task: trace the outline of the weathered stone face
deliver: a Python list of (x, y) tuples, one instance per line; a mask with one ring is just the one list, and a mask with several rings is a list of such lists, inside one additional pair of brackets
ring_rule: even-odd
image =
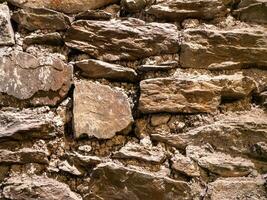
[(57, 58), (49, 56), (46, 56), (37, 58), (27, 53), (16, 51), (9, 56), (0, 57), (0, 105), (5, 106), (9, 106), (13, 105), (26, 107), (32, 105), (55, 105), (61, 101), (65, 97), (68, 92), (72, 82), (72, 66), (64, 64), (64, 62)]
[(144, 21), (132, 18), (127, 19), (129, 20), (123, 20), (101, 21), (82, 20), (74, 22), (71, 27), (67, 32), (65, 41), (67, 46), (85, 52), (91, 56), (98, 59), (107, 61), (126, 60), (135, 60), (155, 55), (158, 55), (166, 53), (177, 53), (179, 49), (178, 31), (175, 25), (164, 23), (145, 23)]
[(37, 30), (39, 29), (43, 30), (44, 29), (57, 31), (55, 30), (65, 30), (69, 28), (70, 26), (71, 21), (69, 17), (59, 12), (43, 8), (25, 8), (27, 9), (22, 9), (18, 11), (13, 14), (12, 19), (14, 20), (23, 27), (31, 31)]
[(227, 69), (235, 69), (256, 67), (266, 69), (267, 63), (266, 55), (267, 51), (267, 36), (265, 28), (259, 27), (255, 28), (251, 27), (252, 28), (244, 28), (229, 30), (196, 29), (189, 29), (185, 30), (184, 35), (184, 41), (181, 47), (181, 53), (180, 57), (181, 61), (181, 66), (185, 68), (195, 68), (212, 69), (216, 68)]
[[(139, 105), (139, 109), (144, 113), (169, 112), (172, 113), (191, 113), (210, 112), (214, 112), (220, 104), (221, 99), (236, 99), (243, 98), (250, 94), (252, 90), (256, 87), (254, 82), (248, 78), (237, 74), (232, 76), (219, 76), (211, 77), (207, 76), (191, 77), (184, 77), (162, 78), (144, 80), (140, 82), (141, 94)], [(223, 86), (227, 84), (227, 88)]]
[(180, 22), (188, 18), (194, 18), (198, 19), (211, 20), (215, 18), (220, 16), (224, 16), (227, 12), (227, 10), (224, 6), (221, 1), (213, 0), (201, 0), (203, 1), (189, 0), (186, 1), (182, 0), (172, 0), (164, 1), (166, 0), (161, 0), (156, 2), (156, 4), (151, 6), (148, 10), (147, 13), (148, 13), (155, 16), (155, 17), (163, 20), (176, 21)]
[(126, 95), (122, 92), (104, 85), (99, 84), (88, 81), (80, 81), (75, 84), (74, 99), (74, 126), (75, 136), (78, 137), (84, 134), (88, 135), (90, 137), (95, 137), (100, 139), (104, 139), (111, 138), (118, 132), (129, 132), (133, 120), (131, 112), (130, 103), (129, 103)]
[(75, 61), (75, 66), (76, 66), (82, 70), (84, 76), (90, 78), (96, 78), (94, 79), (101, 78), (105, 78), (110, 80), (119, 81), (133, 82), (137, 81), (137, 73), (132, 69), (118, 65), (112, 64), (98, 60), (90, 59), (88, 60), (84, 60), (76, 62)]
[(0, 4), (0, 46), (5, 45), (13, 45), (15, 43), (14, 38), (14, 32), (11, 24), (9, 10), (8, 6), (3, 4)]
[(82, 198), (77, 194), (71, 191), (69, 187), (65, 184), (44, 176), (39, 176), (35, 175), (31, 177), (24, 174), (25, 175), (18, 176), (14, 176), (10, 178), (5, 182), (5, 186), (3, 190), (3, 194), (5, 198), (11, 199), (14, 200), (19, 199), (23, 200), (32, 199), (57, 200), (61, 199), (70, 200), (81, 200)]
[[(92, 193), (90, 195), (91, 198), (100, 197), (104, 199), (128, 199), (132, 200), (137, 199), (147, 200), (152, 199), (159, 200), (164, 199), (168, 200), (175, 199), (179, 200), (186, 199), (190, 199), (189, 187), (187, 183), (182, 181), (177, 181), (169, 178), (163, 177), (159, 177), (152, 173), (148, 173), (144, 171), (140, 171), (121, 166), (114, 163), (104, 163), (97, 166), (94, 170), (92, 175), (94, 179), (91, 184), (91, 189)], [(125, 180), (122, 183), (121, 180)]]
[(118, 0), (37, 0), (39, 1), (33, 0), (26, 0), (28, 1), (20, 0), (6, 0), (10, 3), (16, 6), (26, 8), (24, 7), (37, 8), (43, 7), (53, 9), (61, 12), (68, 13), (76, 13), (92, 9), (97, 9), (101, 7), (103, 7), (109, 4), (118, 2)]

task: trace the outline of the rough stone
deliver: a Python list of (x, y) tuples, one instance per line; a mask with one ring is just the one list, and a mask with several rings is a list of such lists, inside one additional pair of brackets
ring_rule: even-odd
[(141, 94), (139, 105), (139, 109), (144, 113), (166, 112), (175, 113), (186, 113), (214, 112), (220, 104), (222, 99), (239, 99), (248, 96), (256, 87), (255, 83), (250, 79), (240, 74), (236, 74), (234, 75), (224, 75), (212, 77), (208, 76), (186, 77), (160, 78), (144, 80), (140, 82)]
[(79, 176), (83, 175), (82, 174), (75, 166), (70, 164), (69, 162), (65, 160), (66, 161), (62, 161), (58, 164), (58, 168), (63, 171), (69, 173), (73, 175)]
[(75, 20), (110, 20), (112, 18), (112, 14), (104, 11), (102, 10), (89, 10), (85, 11), (76, 15), (75, 18)]
[(64, 43), (63, 39), (59, 33), (55, 32), (54, 33), (50, 33), (44, 34), (40, 33), (36, 34), (32, 34), (28, 36), (26, 36), (23, 40), (23, 44), (26, 45), (40, 44), (41, 45), (55, 45), (55, 46), (59, 45), (63, 45)]
[(38, 109), (33, 110), (25, 109), (21, 111), (14, 109), (10, 109), (6, 110), (0, 110), (0, 141), (15, 140), (30, 140), (38, 138), (41, 139), (49, 139), (55, 137), (57, 131), (55, 121), (55, 117), (54, 113), (50, 112), (46, 112), (38, 111)]
[(148, 2), (146, 1), (148, 0), (122, 0), (121, 3), (121, 5), (122, 9), (128, 12), (133, 13), (138, 12), (144, 8), (145, 8)]
[(39, 8), (43, 7), (48, 8), (62, 12), (67, 13), (76, 13), (93, 9), (97, 9), (101, 7), (103, 7), (112, 3), (116, 3), (120, 0), (37, 0), (39, 1), (33, 0), (26, 0), (28, 1), (20, 0), (6, 0), (10, 3), (16, 6), (24, 8), (30, 7), (31, 8)]
[(186, 19), (189, 18), (201, 19), (206, 20), (211, 20), (215, 18), (223, 16), (227, 13), (227, 9), (226, 8), (221, 1), (213, 0), (200, 0), (202, 1), (190, 0), (185, 1), (183, 0), (172, 0), (164, 1), (166, 0), (161, 0), (156, 2), (156, 4), (151, 6), (148, 10), (147, 13), (153, 15), (157, 18), (164, 20), (175, 21), (181, 22)]
[(24, 174), (22, 175), (13, 176), (7, 180), (4, 184), (3, 194), (5, 198), (13, 200), (27, 200), (32, 199), (55, 200), (82, 200), (82, 198), (77, 194), (71, 191), (69, 187), (65, 184), (44, 176), (40, 176), (34, 175), (30, 177)]
[(188, 146), (186, 149), (186, 155), (196, 161), (198, 164), (200, 166), (215, 174), (217, 174), (223, 177), (231, 177), (246, 176), (250, 174), (254, 168), (255, 167), (253, 163), (249, 160), (243, 158), (237, 157), (232, 157), (228, 154), (223, 153), (219, 152), (214, 152), (213, 148), (211, 150), (199, 147), (200, 146)]
[(43, 29), (56, 31), (69, 29), (71, 21), (69, 17), (59, 12), (54, 11), (49, 9), (41, 8), (28, 8), (26, 9), (22, 9), (18, 11), (17, 11), (12, 15), (12, 19), (14, 20), (23, 27), (31, 31), (37, 30), (39, 29), (43, 30)]
[(116, 133), (121, 132), (128, 133), (131, 128), (131, 126), (133, 119), (131, 112), (130, 104), (126, 95), (122, 92), (116, 89), (113, 89), (108, 86), (102, 85), (98, 83), (94, 83), (89, 81), (80, 81), (75, 84), (74, 99), (74, 126), (75, 136), (78, 137), (86, 133), (90, 137), (94, 137), (102, 139), (112, 138)]
[(11, 24), (9, 10), (8, 6), (4, 4), (0, 4), (0, 46), (5, 45), (11, 45), (15, 44), (14, 36), (14, 32)]
[(167, 177), (158, 176), (149, 172), (132, 169), (113, 163), (104, 163), (97, 166), (94, 170), (92, 174), (93, 180), (92, 178), (91, 189), (92, 192), (89, 196), (89, 198), (97, 198), (95, 197), (106, 199), (127, 199), (131, 200), (138, 199), (146, 200), (153, 199), (158, 200), (162, 199), (169, 200), (173, 199), (180, 200), (190, 199), (190, 187), (186, 182), (174, 180)]
[(137, 79), (137, 74), (134, 70), (120, 65), (112, 64), (102, 61), (98, 60), (90, 59), (88, 60), (84, 60), (76, 62), (75, 61), (75, 66), (76, 66), (82, 70), (82, 75), (89, 78), (96, 78), (94, 79), (100, 78), (104, 78), (116, 81), (120, 81), (135, 82)]
[(267, 2), (264, 0), (243, 0), (239, 5), (237, 10), (234, 11), (233, 15), (237, 17), (239, 19), (243, 21), (249, 22), (253, 22), (258, 23), (267, 24)]
[(220, 179), (213, 182), (208, 185), (208, 189), (206, 194), (204, 198), (204, 200), (216, 200), (221, 199), (219, 200), (238, 199), (249, 199), (266, 200), (267, 196), (264, 185), (264, 181), (260, 178), (228, 178), (224, 179)]
[(86, 20), (75, 21), (67, 32), (65, 41), (67, 46), (87, 53), (91, 56), (98, 59), (107, 61), (126, 60), (135, 60), (155, 55), (171, 53), (177, 53), (179, 50), (179, 46), (178, 31), (175, 25), (164, 23), (145, 23), (144, 21), (132, 18), (125, 20), (97, 21)]
[(48, 164), (48, 162), (47, 153), (41, 150), (37, 150), (28, 148), (24, 148), (18, 151), (1, 150), (0, 151), (0, 164), (10, 165), (13, 164), (22, 164), (31, 163)]
[(236, 69), (257, 67), (259, 68), (266, 69), (267, 65), (266, 52), (267, 54), (267, 31), (262, 27), (256, 26), (258, 27), (242, 28), (233, 28), (229, 30), (201, 29), (188, 29), (184, 31), (184, 41), (181, 46), (181, 50), (180, 63), (183, 68), (195, 68), (212, 69), (216, 68), (225, 69)]
[(72, 83), (72, 66), (64, 64), (64, 62), (58, 58), (51, 56), (44, 56), (37, 58), (27, 53), (17, 51), (13, 51), (11, 55), (0, 57), (0, 106), (13, 106), (11, 105), (27, 107), (31, 105), (49, 105), (53, 106), (60, 102), (67, 94)]

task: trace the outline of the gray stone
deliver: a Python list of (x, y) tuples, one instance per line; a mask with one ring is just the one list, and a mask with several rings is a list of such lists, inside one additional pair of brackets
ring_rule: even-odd
[(14, 32), (11, 24), (9, 10), (8, 6), (4, 4), (0, 4), (0, 46), (5, 45), (11, 45), (15, 44), (14, 36)]

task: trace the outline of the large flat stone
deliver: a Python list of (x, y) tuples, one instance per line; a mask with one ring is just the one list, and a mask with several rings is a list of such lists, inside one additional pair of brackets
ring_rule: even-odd
[(255, 83), (250, 79), (239, 74), (233, 75), (224, 75), (212, 77), (210, 76), (184, 77), (180, 76), (180, 77), (163, 78), (149, 79), (140, 82), (141, 94), (139, 105), (139, 109), (144, 113), (168, 112), (173, 113), (189, 113), (212, 112), (216, 110), (222, 99), (239, 99), (248, 96), (256, 87)]
[(9, 9), (7, 5), (1, 4), (0, 5), (0, 46), (5, 45), (13, 45), (15, 43), (14, 36), (14, 32), (11, 24), (10, 17)]
[(155, 4), (150, 7), (147, 12), (148, 13), (155, 16), (155, 17), (163, 20), (176, 21), (180, 22), (188, 18), (193, 18), (207, 20), (211, 20), (217, 17), (223, 16), (227, 13), (227, 9), (226, 8), (221, 1), (215, 0), (186, 0), (188, 1), (180, 0), (160, 0)]
[(16, 51), (10, 55), (1, 57), (0, 60), (0, 106), (15, 106), (24, 107), (40, 105), (51, 105), (53, 106), (60, 102), (67, 94), (72, 83), (72, 65), (67, 65), (61, 60), (52, 56), (45, 56), (37, 58), (27, 53)]
[(266, 56), (267, 52), (267, 32), (265, 28), (257, 26), (259, 27), (243, 28), (234, 28), (230, 30), (197, 29), (188, 29), (184, 31), (184, 41), (181, 46), (181, 50), (180, 63), (183, 68), (195, 68), (212, 69), (216, 68), (227, 69), (235, 69), (256, 67), (266, 69), (267, 67), (267, 60)]
[(89, 78), (95, 78), (93, 79), (102, 78), (113, 80), (116, 81), (120, 81), (135, 82), (137, 79), (137, 73), (133, 69), (121, 66), (121, 65), (112, 64), (102, 61), (98, 60), (91, 59), (87, 60), (84, 60), (75, 62), (75, 66), (76, 66), (82, 70), (82, 75)]
[(190, 191), (190, 187), (186, 182), (174, 180), (167, 177), (165, 177), (148, 172), (144, 170), (139, 170), (131, 169), (127, 167), (113, 163), (104, 163), (97, 166), (94, 170), (92, 174), (91, 191), (92, 192), (88, 197), (93, 199), (97, 197), (98, 198), (114, 200), (117, 199), (125, 199), (134, 200), (138, 199), (147, 200), (155, 199), (174, 200), (172, 199), (180, 200), (191, 199)]
[(97, 21), (86, 20), (75, 21), (67, 32), (65, 41), (67, 46), (87, 53), (91, 56), (98, 59), (107, 61), (126, 60), (135, 60), (155, 55), (173, 53), (177, 53), (179, 49), (179, 44), (178, 31), (175, 25), (166, 23), (145, 23), (144, 21), (132, 18), (125, 20)]
[(48, 9), (42, 8), (26, 8), (15, 12), (12, 16), (13, 21), (14, 20), (23, 27), (31, 31), (42, 29), (51, 30), (57, 31), (64, 30), (69, 29), (71, 21), (69, 17), (68, 16), (56, 11)]
[(104, 139), (111, 138), (118, 132), (122, 132), (126, 133), (130, 130), (133, 119), (131, 112), (130, 104), (126, 95), (122, 92), (116, 89), (113, 89), (108, 86), (102, 85), (98, 83), (94, 83), (90, 81), (80, 81), (75, 84), (74, 99), (74, 124), (75, 136), (78, 137), (86, 133), (90, 137), (95, 137), (100, 139)]
[(32, 199), (55, 200), (79, 200), (83, 199), (78, 195), (70, 190), (69, 186), (64, 183), (59, 182), (56, 180), (42, 176), (38, 176), (36, 175), (30, 176), (23, 174), (10, 177), (4, 184), (3, 194), (5, 198), (13, 200), (27, 200)]
[(112, 3), (116, 3), (120, 1), (118, 0), (37, 0), (39, 1), (33, 0), (26, 0), (28, 1), (20, 0), (6, 0), (10, 3), (16, 6), (24, 8), (30, 7), (31, 8), (39, 8), (43, 7), (48, 8), (62, 12), (67, 13), (76, 13), (89, 10), (92, 9), (97, 9)]

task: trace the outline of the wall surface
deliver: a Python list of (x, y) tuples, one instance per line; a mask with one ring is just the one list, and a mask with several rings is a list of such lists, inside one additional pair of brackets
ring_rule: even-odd
[(92, 0), (2, 0), (0, 4), (0, 200), (196, 200), (267, 200), (267, 195), (267, 50), (267, 0)]

